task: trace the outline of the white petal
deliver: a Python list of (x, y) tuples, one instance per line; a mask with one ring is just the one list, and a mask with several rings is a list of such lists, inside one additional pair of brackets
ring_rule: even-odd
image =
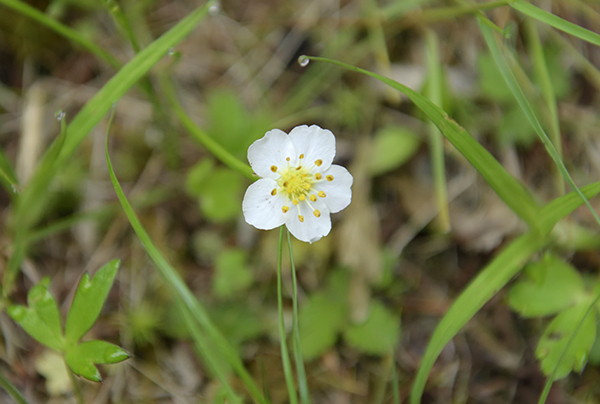
[(296, 153), (305, 155), (303, 160), (305, 165), (312, 166), (318, 160), (322, 160), (321, 170), (327, 170), (332, 163), (336, 152), (335, 137), (331, 131), (323, 129), (316, 125), (309, 126), (303, 125), (294, 128), (290, 133), (289, 136), (294, 146)]
[(286, 156), (292, 158), (296, 153), (293, 145), (288, 135), (284, 132), (278, 129), (274, 129), (266, 133), (264, 137), (254, 142), (248, 149), (248, 160), (255, 173), (264, 178), (278, 179), (280, 174), (272, 171), (272, 165), (280, 169), (287, 166)]
[[(312, 210), (306, 202), (302, 202), (297, 206), (292, 205), (286, 217), (286, 226), (293, 236), (302, 241), (311, 243), (316, 241), (329, 234), (331, 227), (330, 213), (326, 205), (320, 201), (312, 203), (312, 208), (320, 210), (320, 217), (316, 217)], [(304, 221), (300, 222), (299, 215), (303, 216)]]
[[(322, 173), (323, 179), (313, 185), (316, 192), (321, 191), (325, 192), (326, 196), (325, 198), (319, 198), (319, 200), (323, 200), (331, 213), (336, 213), (344, 209), (350, 204), (352, 197), (351, 187), (353, 182), (353, 178), (346, 168), (338, 165), (331, 165), (330, 168)], [(329, 182), (326, 178), (327, 175), (333, 175), (333, 180)]]
[(271, 179), (259, 179), (248, 187), (243, 200), (242, 207), (245, 220), (248, 223), (259, 229), (265, 230), (269, 230), (281, 225), (286, 221), (281, 207), (287, 202), (285, 196), (280, 194), (273, 196), (271, 194), (272, 190), (277, 188), (276, 182)]

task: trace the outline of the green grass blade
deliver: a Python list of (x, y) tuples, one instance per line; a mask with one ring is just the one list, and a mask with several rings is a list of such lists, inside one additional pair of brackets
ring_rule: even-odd
[[(447, 195), (444, 148), (444, 138), (432, 121), (429, 121), (429, 128), (430, 154), (435, 191), (435, 196), (439, 211), (438, 222), (440, 229), (443, 233), (450, 231), (450, 224)], [(429, 29), (426, 33), (428, 56), (428, 74), (427, 97), (433, 103), (439, 106), (442, 104), (442, 72), (441, 63), (439, 57), (439, 42), (436, 35)]]
[(310, 56), (309, 60), (328, 62), (352, 71), (364, 74), (373, 77), (405, 94), (429, 117), (444, 135), (466, 158), (484, 178), (492, 188), (517, 215), (532, 227), (536, 227), (535, 217), (539, 208), (538, 204), (528, 190), (506, 171), (498, 161), (443, 110), (415, 91), (399, 83), (372, 72), (331, 59)]
[(64, 37), (77, 44), (116, 68), (122, 64), (108, 52), (95, 44), (94, 42), (85, 38), (78, 32), (66, 26), (26, 3), (18, 0), (0, 0), (0, 4), (10, 8), (48, 27)]
[(177, 98), (176, 92), (173, 83), (171, 79), (163, 75), (161, 78), (161, 86), (171, 108), (182, 124), (194, 139), (204, 146), (211, 154), (235, 171), (252, 180), (259, 178), (254, 174), (252, 169), (248, 164), (243, 162), (234, 156), (221, 145), (217, 142), (198, 126), (194, 122), (185, 111)]
[(27, 400), (23, 396), (9, 380), (0, 372), (0, 386), (14, 399), (17, 404), (29, 404)]
[[(576, 192), (571, 192), (550, 202), (540, 210), (536, 219), (539, 224), (540, 230), (544, 235), (551, 230), (558, 221), (567, 216), (584, 203)], [(596, 182), (582, 187), (581, 190), (587, 198), (592, 198), (600, 193), (600, 182)]]
[(553, 14), (543, 10), (533, 5), (522, 0), (517, 0), (509, 4), (510, 6), (530, 17), (550, 25), (557, 29), (598, 46), (600, 46), (600, 35), (594, 32), (581, 27), (575, 24), (565, 20)]
[(489, 264), (484, 268), (459, 296), (437, 326), (427, 347), (413, 385), (410, 396), (410, 404), (419, 404), (429, 373), (443, 348), (476, 313), (487, 302), (519, 272), (528, 259), (548, 242), (548, 237), (541, 237), (537, 231), (531, 231), (514, 240)]
[(559, 154), (542, 127), (516, 79), (503, 56), (491, 30), (487, 26), (480, 22), (480, 28), (483, 34), (489, 49), (504, 79), (530, 123), (536, 132), (563, 177), (569, 184), (575, 192), (577, 192), (594, 217), (600, 227), (600, 218), (591, 205), (585, 196), (577, 186), (568, 172)]
[[(210, 319), (205, 309), (189, 289), (176, 270), (172, 267), (155, 246), (140, 222), (124, 194), (113, 169), (108, 151), (108, 136), (105, 147), (105, 155), (110, 177), (116, 193), (125, 213), (142, 244), (170, 289), (174, 291), (174, 297), (181, 300), (189, 310), (194, 319), (206, 334), (219, 353), (239, 376), (253, 399), (260, 404), (267, 404), (266, 400), (244, 367), (241, 359), (237, 353), (226, 340)], [(222, 374), (216, 374), (225, 387), (228, 386), (226, 377)], [(211, 357), (215, 354), (208, 349), (204, 353), (205, 357)], [(213, 365), (213, 370), (219, 372), (220, 367)], [(197, 342), (202, 346), (202, 341)]]
[(0, 149), (0, 182), (4, 186), (8, 193), (12, 197), (18, 190), (18, 181), (10, 163), (6, 157), (5, 153)]
[[(533, 65), (548, 112), (549, 136), (556, 149), (558, 156), (562, 161), (562, 143), (560, 133), (560, 129), (556, 98), (542, 46), (535, 21), (531, 19), (526, 19), (525, 24), (528, 33), (529, 45), (529, 52), (532, 57)], [(560, 172), (556, 166), (553, 174), (555, 181), (555, 188), (559, 196), (564, 194), (564, 182), (560, 175)]]

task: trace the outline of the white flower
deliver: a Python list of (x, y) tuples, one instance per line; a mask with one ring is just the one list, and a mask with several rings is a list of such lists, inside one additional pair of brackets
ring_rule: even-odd
[(248, 160), (255, 173), (262, 178), (250, 185), (245, 194), (243, 201), (243, 211), (246, 222), (259, 229), (269, 230), (285, 224), (289, 231), (299, 240), (312, 243), (327, 235), (331, 228), (330, 213), (336, 213), (348, 206), (352, 198), (351, 187), (354, 177), (343, 167), (332, 164), (335, 154), (335, 138), (332, 132), (323, 129), (315, 125), (309, 126), (303, 125), (295, 128), (288, 134), (278, 129), (274, 129), (266, 133), (264, 137), (254, 142), (248, 149)]

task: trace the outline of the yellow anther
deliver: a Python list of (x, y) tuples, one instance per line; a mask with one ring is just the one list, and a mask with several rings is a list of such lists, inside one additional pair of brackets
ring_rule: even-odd
[(298, 199), (301, 201), (305, 201), (306, 198), (304, 194), (303, 194), (301, 195), (300, 195)]
[(322, 174), (320, 173), (316, 173), (314, 176), (316, 180), (321, 180), (322, 178)]
[(297, 171), (302, 169), (302, 166), (301, 165), (296, 168)]
[(274, 196), (277, 194), (277, 190), (275, 189), (274, 188), (271, 192), (271, 195)]
[(320, 211), (316, 209), (315, 209), (313, 213), (315, 216), (315, 217), (319, 218), (321, 215)]
[(273, 173), (277, 172), (278, 168), (276, 167), (278, 166), (272, 165), (270, 168), (272, 172), (275, 172)]
[(292, 199), (292, 203), (295, 205), (298, 205), (299, 203), (298, 199)]
[(311, 194), (309, 198), (312, 202), (316, 202), (317, 200), (317, 196), (313, 194), (312, 195)]
[(303, 159), (304, 158), (304, 154), (300, 154), (299, 159)]
[(303, 187), (307, 190), (310, 190), (311, 186), (310, 184), (307, 184)]
[(289, 162), (290, 161), (290, 157), (287, 157), (286, 160), (287, 161)]
[(304, 222), (304, 217), (301, 215), (298, 216), (300, 222)]
[(322, 159), (318, 159), (315, 161), (315, 165), (317, 166), (321, 166), (323, 162)]
[(289, 211), (289, 207), (284, 205), (282, 208), (282, 212), (285, 213), (287, 213)]
[(327, 181), (333, 181), (334, 179), (335, 178), (331, 175), (327, 175), (326, 177)]
[(319, 191), (318, 194), (318, 196), (323, 198), (326, 197), (326, 193), (323, 191)]

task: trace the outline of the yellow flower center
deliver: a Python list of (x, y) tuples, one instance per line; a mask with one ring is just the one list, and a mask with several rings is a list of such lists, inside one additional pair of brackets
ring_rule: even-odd
[(292, 200), (304, 200), (309, 193), (314, 182), (314, 177), (310, 175), (304, 167), (300, 166), (296, 167), (290, 167), (281, 170), (282, 174), (279, 180), (277, 181), (280, 188), (278, 192), (283, 192), (287, 193), (288, 198)]

